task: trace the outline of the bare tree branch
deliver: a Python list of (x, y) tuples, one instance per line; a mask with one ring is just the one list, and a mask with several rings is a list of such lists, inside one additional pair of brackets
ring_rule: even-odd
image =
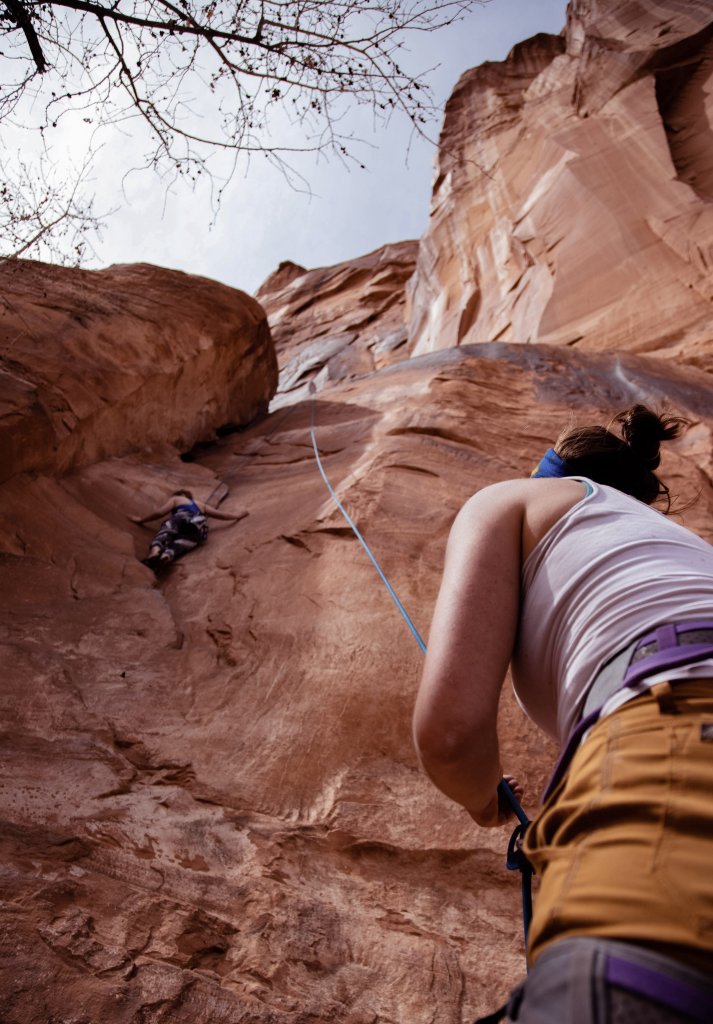
[[(425, 75), (404, 69), (401, 56), (408, 33), (437, 31), (487, 0), (367, 0), (358, 6), (353, 0), (0, 0), (0, 36), (4, 60), (0, 66), (0, 122), (39, 133), (47, 148), (59, 123), (91, 128), (90, 148), (100, 144), (107, 128), (137, 126), (137, 167), (151, 167), (167, 182), (179, 177), (190, 184), (218, 173), (217, 203), (240, 159), (261, 153), (291, 177), (290, 160), (295, 153), (331, 151), (341, 159), (354, 159), (354, 139), (342, 120), (349, 106), (366, 106), (385, 122), (398, 110), (421, 135), (435, 112)], [(48, 231), (66, 223), (57, 210), (57, 217), (44, 216)], [(225, 176), (220, 154), (229, 155), (233, 164)]]
[(0, 162), (0, 260), (4, 261), (29, 254), (50, 259), (55, 262), (79, 265), (89, 244), (89, 236), (99, 230), (100, 218), (94, 214), (91, 199), (82, 194), (82, 188), (88, 167), (71, 168), (66, 176), (59, 175), (47, 157), (42, 157), (31, 167), (19, 154), (13, 164), (6, 158)]
[[(163, 5), (175, 14), (175, 19), (153, 19), (136, 15), (125, 14), (115, 5), (108, 7), (82, 0), (51, 0), (54, 6), (94, 15), (101, 21), (109, 20), (126, 24), (131, 26), (175, 34), (195, 35), (207, 39), (215, 38), (251, 44), (259, 44), (259, 36), (246, 37), (236, 33), (214, 29), (206, 24), (201, 24), (186, 11), (181, 11), (170, 4)], [(10, 2), (19, 6), (16, 0), (3, 0), (8, 7)]]
[(39, 72), (44, 73), (47, 67), (43, 52), (38, 38), (27, 11), (20, 0), (3, 0), (3, 4), (15, 22), (22, 30), (27, 40), (30, 51)]

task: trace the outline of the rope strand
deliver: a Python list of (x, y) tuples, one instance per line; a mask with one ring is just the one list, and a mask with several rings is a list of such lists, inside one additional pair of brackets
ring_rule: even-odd
[[(530, 821), (509, 784), (503, 778), (498, 785), (498, 792), (505, 797), (520, 823), (516, 828), (511, 838), (508, 850), (507, 867), (511, 870), (516, 868), (521, 871), (523, 912), (525, 943), (526, 948), (530, 921), (532, 914), (531, 887), (532, 869), (519, 848), (519, 844)], [(338, 509), (359, 541), (380, 577), (396, 606), (420, 647), (423, 653), (427, 654), (427, 647), (368, 545), (336, 494), (324, 470), (317, 445), (315, 433), (315, 386), (310, 381), (309, 390), (311, 397), (311, 418), (310, 435), (318, 469), (325, 484)]]

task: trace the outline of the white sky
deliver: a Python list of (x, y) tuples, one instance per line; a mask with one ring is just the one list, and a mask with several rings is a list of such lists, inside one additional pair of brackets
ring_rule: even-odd
[[(350, 169), (337, 161), (304, 157), (299, 166), (312, 187), (312, 197), (293, 191), (276, 170), (255, 159), (245, 177), (234, 178), (224, 198), (217, 224), (210, 230), (211, 214), (207, 196), (178, 189), (164, 202), (164, 189), (149, 171), (124, 179), (125, 198), (121, 197), (122, 156), (131, 146), (126, 138), (104, 147), (95, 174), (99, 210), (120, 207), (108, 221), (89, 266), (106, 266), (113, 263), (148, 262), (213, 278), (252, 293), (283, 259), (311, 268), (328, 265), (365, 254), (389, 242), (419, 237), (426, 228), (435, 146), (416, 140), (407, 159), (409, 125), (394, 120), (388, 128), (377, 133), (359, 155), (367, 170)], [(478, 8), (461, 23), (437, 33), (416, 37), (410, 42), (417, 68), (440, 65), (430, 78), (436, 100), (442, 107), (461, 73), (488, 60), (503, 60), (514, 44), (540, 31), (558, 33), (565, 25), (566, 0), (493, 0), (486, 6)], [(428, 131), (436, 140), (440, 125), (434, 122)]]

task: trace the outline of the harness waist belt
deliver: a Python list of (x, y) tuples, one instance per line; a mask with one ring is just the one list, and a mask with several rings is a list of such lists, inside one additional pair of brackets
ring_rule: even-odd
[[(678, 646), (683, 646), (702, 643), (713, 644), (713, 628), (697, 628), (677, 631), (676, 640)], [(658, 638), (654, 635), (640, 640), (631, 659), (632, 663), (636, 662), (649, 655), (657, 653), (662, 649)]]
[(593, 683), (582, 710), (582, 717), (567, 740), (543, 795), (543, 802), (563, 777), (583, 736), (598, 720), (605, 702), (618, 690), (631, 687), (648, 676), (713, 657), (713, 620), (695, 620), (687, 622), (665, 624), (637, 639), (630, 646), (619, 652), (603, 666)]
[(713, 621), (699, 621), (665, 624), (638, 640), (623, 680), (623, 686), (629, 687), (649, 675), (696, 662), (713, 656)]

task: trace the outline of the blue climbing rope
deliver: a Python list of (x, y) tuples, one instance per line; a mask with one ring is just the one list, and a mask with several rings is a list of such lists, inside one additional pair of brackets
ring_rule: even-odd
[[(527, 948), (529, 926), (532, 915), (532, 906), (531, 881), (534, 870), (522, 851), (521, 844), (530, 821), (509, 784), (503, 778), (498, 785), (498, 792), (506, 799), (519, 822), (511, 836), (507, 851), (506, 866), (508, 870), (519, 870), (521, 874), (525, 947)], [(399, 612), (405, 621), (423, 653), (427, 653), (427, 647), (368, 545), (336, 494), (323, 467), (315, 435), (315, 388), (311, 381), (309, 388), (311, 399), (311, 418), (310, 435), (317, 465), (322, 478), (337, 507), (359, 541), (380, 577)]]
[(392, 587), (365, 540), (334, 491), (323, 468), (315, 437), (314, 424), (311, 425), (310, 433), (313, 447), (318, 467), (323, 480), (338, 508), (362, 546), (380, 577), (393, 601), (404, 619), (424, 654), (427, 650), (426, 646), (418, 631)]

